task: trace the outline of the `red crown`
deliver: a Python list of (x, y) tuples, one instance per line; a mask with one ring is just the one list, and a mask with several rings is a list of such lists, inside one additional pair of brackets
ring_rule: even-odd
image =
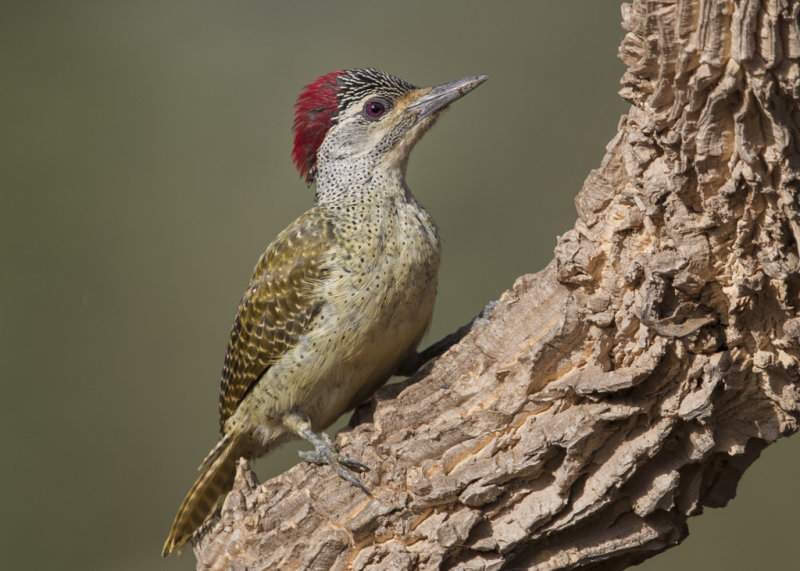
[(305, 87), (303, 91), (299, 96), (295, 105), (295, 118), (292, 129), (294, 133), (294, 145), (292, 156), (294, 162), (301, 176), (310, 184), (314, 179), (317, 153), (327, 132), (333, 124), (335, 116), (339, 113), (338, 102), (339, 87), (337, 79), (345, 71), (336, 71), (320, 77)]

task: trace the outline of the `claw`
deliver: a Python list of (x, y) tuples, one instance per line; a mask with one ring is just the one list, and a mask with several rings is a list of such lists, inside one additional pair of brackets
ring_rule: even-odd
[(362, 473), (368, 472), (370, 470), (369, 467), (359, 462), (349, 458), (343, 457), (338, 458), (342, 464), (350, 470)]
[(358, 488), (368, 496), (372, 497), (371, 492), (350, 472), (341, 464), (331, 464), (331, 466), (341, 478)]
[(371, 493), (351, 472), (351, 470), (359, 473), (363, 473), (370, 470), (367, 466), (357, 461), (339, 455), (327, 434), (323, 432), (321, 436), (311, 433), (311, 435), (302, 435), (315, 446), (315, 450), (311, 451), (301, 451), (297, 453), (304, 461), (321, 465), (324, 464), (330, 465), (340, 477), (358, 488), (371, 497)]

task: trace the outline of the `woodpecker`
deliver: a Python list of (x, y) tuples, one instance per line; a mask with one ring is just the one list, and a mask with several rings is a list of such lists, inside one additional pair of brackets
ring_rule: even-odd
[(219, 410), (221, 438), (200, 466), (202, 472), (181, 504), (161, 554), (165, 556), (182, 546), (210, 515), (232, 485), (238, 458), (256, 458), (296, 435), (312, 443), (314, 451), (299, 453), (306, 461), (328, 464), (343, 478), (369, 493), (352, 473), (368, 469), (359, 462), (340, 456), (324, 430), (346, 411), (361, 403), (392, 375), (420, 357), (415, 350), (431, 319), (437, 286), (440, 245), (436, 224), (410, 191), (404, 178), (411, 149), (447, 106), (485, 81), (488, 76), (478, 75), (423, 89), (375, 69), (354, 69), (326, 74), (305, 87), (295, 105), (293, 160), (302, 178), (316, 187), (314, 205), (280, 233), (261, 256), (237, 309), (222, 370)]

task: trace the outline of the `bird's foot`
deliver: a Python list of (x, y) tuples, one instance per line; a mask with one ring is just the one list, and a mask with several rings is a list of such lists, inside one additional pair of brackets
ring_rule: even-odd
[(315, 446), (315, 450), (311, 451), (302, 451), (298, 452), (299, 456), (305, 461), (321, 465), (325, 464), (330, 465), (333, 469), (340, 477), (358, 488), (369, 496), (373, 496), (368, 490), (351, 472), (363, 473), (370, 470), (367, 466), (357, 461), (340, 455), (327, 434), (323, 432), (319, 435), (309, 431), (305, 434), (300, 434)]

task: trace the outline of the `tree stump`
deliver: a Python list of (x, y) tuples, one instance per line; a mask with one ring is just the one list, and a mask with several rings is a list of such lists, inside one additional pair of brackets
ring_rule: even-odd
[(558, 242), (553, 261), (540, 273), (522, 276), (500, 299), (490, 319), (476, 325), (461, 342), (406, 383), (387, 386), (356, 412), (350, 428), (339, 433), (337, 443), (344, 454), (372, 468), (362, 481), (375, 494), (371, 498), (339, 479), (330, 468), (301, 464), (260, 486), (243, 462), (219, 517), (200, 533), (195, 548), (199, 569), (624, 569), (680, 542), (687, 534), (686, 520), (706, 506), (723, 506), (733, 496), (740, 476), (768, 444), (797, 430), (800, 407), (797, 360), (800, 355), (800, 207), (800, 2), (780, 0), (635, 2), (622, 10), (626, 31), (619, 55), (627, 66), (621, 94), (631, 105), (599, 168), (589, 174), (576, 199), (578, 221)]

